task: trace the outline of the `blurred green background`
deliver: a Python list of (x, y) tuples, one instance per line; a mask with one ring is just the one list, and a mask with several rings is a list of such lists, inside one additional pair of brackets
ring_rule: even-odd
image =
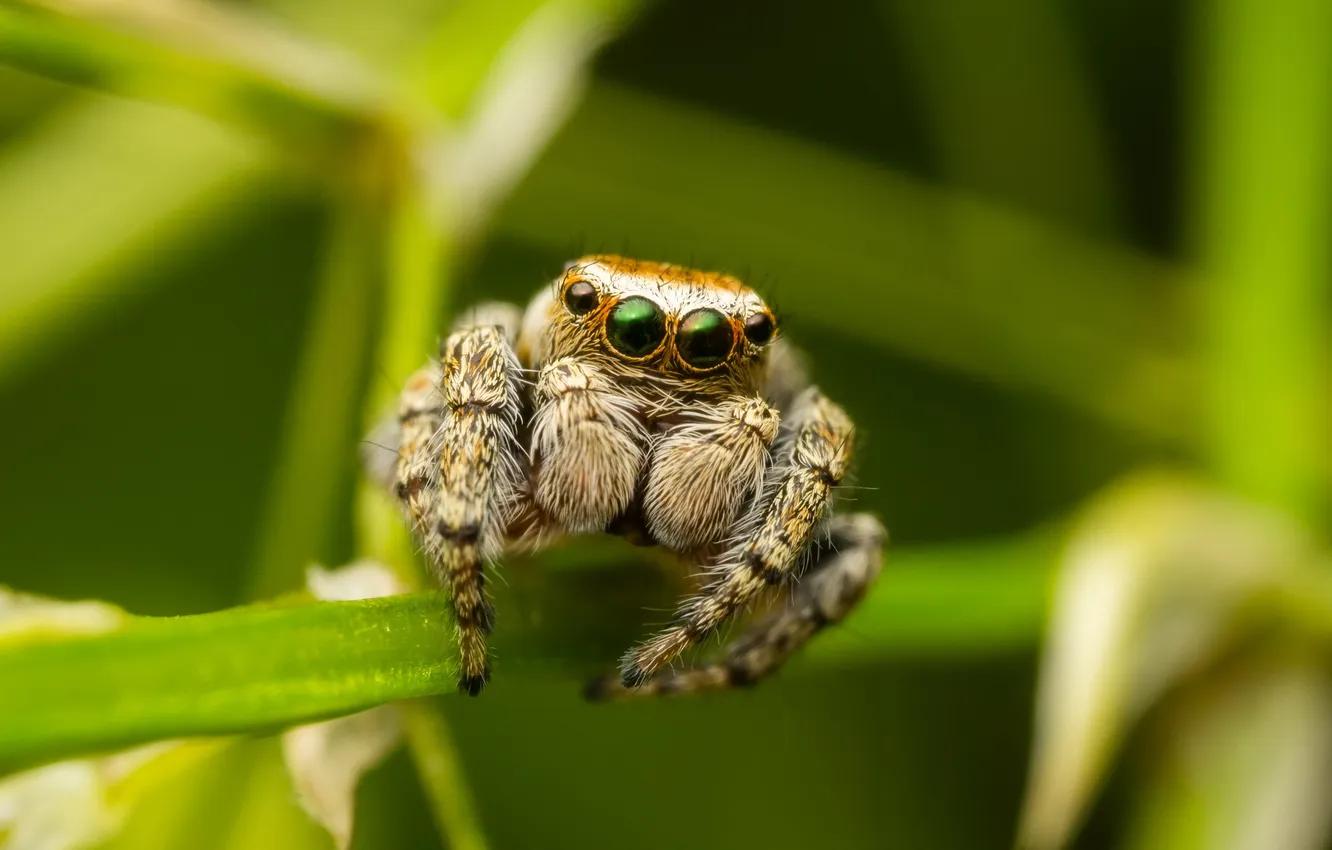
[[(902, 551), (1007, 540), (1060, 521), (1122, 472), (1163, 461), (1191, 466), (1316, 528), (1328, 528), (1328, 275), (1332, 16), (1320, 4), (1111, 0), (824, 0), (662, 0), (644, 5), (583, 3), (607, 37), (547, 146), (531, 123), (559, 61), (496, 114), (487, 145), (530, 134), (531, 156), (470, 196), (470, 173), (449, 184), (438, 226), (450, 232), (420, 273), (448, 288), (401, 309), (437, 334), (449, 310), (485, 298), (524, 300), (576, 254), (609, 251), (733, 271), (771, 297), (819, 383), (860, 425), (856, 508), (878, 512)], [(391, 314), (365, 257), (413, 230), (377, 231), (398, 209), (380, 171), (399, 168), (380, 132), (285, 110), (180, 59), (200, 43), (245, 55), (247, 29), (228, 30), (231, 12), (327, 46), (334, 56), (395, 79), (437, 75), (424, 88), (445, 122), (485, 111), (487, 62), (537, 4), (251, 0), (228, 7), (221, 24), (190, 4), (39, 4), (0, 4), (0, 350), (0, 584), (59, 597), (108, 599), (139, 615), (209, 612), (296, 587), (306, 563), (351, 559), (362, 398), (390, 396), (430, 342), (409, 336), (387, 363), (365, 317)], [(609, 665), (670, 592), (575, 575), (528, 591), (520, 574), (499, 592), (498, 677), (481, 700), (442, 699), (487, 837), (494, 847), (1010, 847), (1018, 827), (1033, 719), (1039, 622), (1016, 638), (949, 648), (871, 646), (838, 664), (803, 659), (753, 692), (651, 704), (587, 706), (578, 694), (588, 658), (547, 670), (504, 634), (506, 616), (576, 616)], [(261, 737), (231, 749), (191, 782), (160, 790), (135, 811), (122, 846), (324, 847), (274, 772), (276, 745)], [(398, 753), (360, 787), (356, 847), (421, 847), (438, 841), (408, 756)], [(1120, 846), (1132, 781), (1118, 771), (1075, 846)], [(509, 43), (508, 61), (520, 62), (587, 33), (557, 29), (546, 41)]]

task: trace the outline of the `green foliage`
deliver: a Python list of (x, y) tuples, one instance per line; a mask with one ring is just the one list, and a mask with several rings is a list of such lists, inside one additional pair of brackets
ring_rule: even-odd
[(0, 654), (0, 671), (12, 687), (0, 707), (5, 732), (0, 743), (0, 762), (12, 769), (17, 762), (47, 761), (60, 756), (188, 735), (216, 735), (270, 729), (351, 712), (387, 701), (446, 692), (457, 674), (447, 652), (451, 627), (431, 593), (354, 602), (249, 606), (219, 613), (178, 618), (135, 618), (110, 633), (91, 637), (27, 641)]
[[(480, 701), (414, 699), (401, 707), (410, 756), (369, 777), (358, 825), (379, 846), (416, 846), (431, 823), (455, 846), (620, 845), (630, 831), (646, 845), (991, 847), (1009, 842), (1018, 817), (1028, 725), (1037, 737), (1023, 835), (1037, 848), (1067, 845), (1090, 808), (1089, 846), (1212, 848), (1243, 834), (1283, 848), (1317, 847), (1321, 750), (1332, 737), (1327, 701), (1329, 410), (1329, 16), (1326, 3), (1286, 0), (1259, 14), (1242, 0), (1207, 2), (1181, 25), (1176, 4), (920, 3), (878, 0), (750, 11), (686, 0), (640, 7), (622, 0), (394, 0), (386, 6), (312, 0), (181, 6), (73, 0), (0, 0), (0, 537), (0, 583), (59, 595), (105, 597), (143, 615), (96, 635), (0, 639), (0, 768), (7, 770), (171, 736), (254, 735), (181, 779), (143, 780), (125, 846), (312, 847), (325, 840), (295, 811), (270, 733), (388, 701), (452, 692), (450, 634), (433, 591), (367, 602), (312, 603), (290, 597), (308, 564), (376, 558), (420, 588), (407, 534), (383, 494), (357, 476), (362, 442), (459, 305), (481, 298), (525, 298), (571, 254), (606, 249), (736, 271), (771, 293), (821, 383), (860, 425), (860, 481), (845, 496), (885, 516), (894, 539), (885, 574), (852, 622), (821, 637), (778, 683), (715, 701), (591, 709), (573, 702), (578, 680), (601, 671), (679, 590), (622, 548), (588, 543), (507, 565), (500, 595), (499, 684)], [(1109, 511), (1075, 509), (1118, 474), (1165, 457), (1254, 502), (1208, 525), (1213, 490), (1111, 489)], [(1244, 743), (1248, 717), (1287, 740), (1271, 753)], [(1256, 538), (1302, 541), (1296, 550), (1218, 544), (1251, 527)], [(1163, 93), (1180, 66), (1191, 76), (1186, 109)], [(1166, 182), (1187, 138), (1187, 187)], [(1093, 795), (1106, 781), (1131, 786), (1097, 810)], [(1043, 654), (1033, 718), (1030, 663)]]

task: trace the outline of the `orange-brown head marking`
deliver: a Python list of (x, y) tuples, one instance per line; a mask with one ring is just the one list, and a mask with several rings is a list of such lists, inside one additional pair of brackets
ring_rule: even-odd
[[(658, 370), (689, 376), (707, 376), (756, 360), (777, 333), (773, 313), (753, 290), (728, 274), (701, 271), (667, 263), (639, 261), (610, 255), (593, 255), (572, 262), (557, 283), (556, 310), (584, 332), (577, 335), (595, 344), (606, 354), (625, 364), (649, 365)], [(563, 354), (574, 353), (558, 343), (554, 347)]]

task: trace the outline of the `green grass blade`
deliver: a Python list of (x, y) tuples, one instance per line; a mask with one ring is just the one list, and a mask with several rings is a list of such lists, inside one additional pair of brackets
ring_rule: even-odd
[(1103, 235), (1114, 235), (1119, 221), (1111, 161), (1088, 74), (1086, 57), (1079, 54), (1066, 7), (1054, 0), (1011, 0), (1001, 6), (985, 0), (925, 4), (911, 0), (879, 0), (883, 13), (893, 25), (893, 41), (907, 55), (925, 95), (920, 102), (949, 182), (962, 189), (1008, 200), (1057, 220), (1081, 225)]
[(313, 561), (330, 557), (327, 542), (357, 454), (363, 387), (373, 341), (373, 326), (383, 284), (382, 254), (385, 237), (379, 209), (344, 198), (330, 209), (324, 264), (288, 405), (279, 461), (270, 485), (269, 502), (257, 540), (250, 587), (251, 597), (262, 598), (291, 590), (300, 584), (303, 569)]
[(1331, 395), (1325, 360), (1329, 351), (1328, 307), (1332, 276), (1332, 112), (1328, 83), (1332, 76), (1332, 6), (1322, 0), (1295, 0), (1259, 5), (1239, 0), (1216, 0), (1204, 20), (1204, 114), (1200, 116), (1202, 169), (1195, 203), (1199, 260), (1211, 283), (1205, 316), (1208, 332), (1208, 440), (1214, 467), (1224, 481), (1245, 495), (1282, 507), (1306, 522), (1316, 523), (1328, 504), (1324, 475), (1332, 458), (1328, 400)]
[(447, 839), (447, 845), (454, 850), (484, 850), (488, 845), (479, 818), (471, 790), (467, 782), (449, 726), (438, 705), (431, 701), (417, 700), (401, 705), (405, 736), (439, 833)]
[[(452, 626), (438, 593), (427, 592), (358, 602), (252, 606), (181, 618), (133, 618), (119, 630), (93, 637), (28, 642), (0, 650), (0, 769), (157, 739), (263, 731), (362, 709), (386, 701), (453, 692), (456, 685)], [(865, 664), (890, 655), (962, 656), (1027, 650), (1036, 643), (1043, 625), (1055, 537), (1040, 535), (986, 544), (891, 551), (884, 573), (860, 610), (843, 626), (819, 637), (800, 664)], [(614, 650), (587, 643), (575, 611), (552, 611), (572, 618), (563, 631), (520, 616), (501, 620), (507, 646), (528, 656), (519, 666), (582, 676), (614, 662)], [(560, 580), (555, 570), (544, 581)]]
[(346, 713), (388, 701), (451, 691), (455, 686), (452, 628), (434, 593), (362, 601), (285, 606), (253, 606), (184, 618), (137, 618), (115, 631), (94, 637), (32, 642), (0, 652), (0, 767), (172, 737), (225, 734), (269, 729)]
[(583, 246), (627, 247), (636, 254), (729, 267), (766, 282), (782, 310), (844, 334), (1009, 386), (1038, 391), (1113, 422), (1160, 436), (1181, 437), (1195, 394), (1180, 306), (1164, 294), (1179, 290), (1176, 272), (1158, 263), (1001, 207), (930, 188), (887, 170), (697, 109), (604, 84), (597, 86), (503, 213), (497, 227), (507, 236), (567, 254)]

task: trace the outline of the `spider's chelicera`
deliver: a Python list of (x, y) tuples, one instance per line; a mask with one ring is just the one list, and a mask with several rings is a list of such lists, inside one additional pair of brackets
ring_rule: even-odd
[[(395, 489), (451, 601), (456, 618), (462, 689), (475, 696), (490, 677), (486, 641), (495, 617), (485, 591), (483, 568), (512, 546), (541, 546), (563, 535), (608, 532), (667, 547), (698, 566), (700, 590), (680, 603), (671, 626), (625, 653), (618, 675), (594, 683), (591, 695), (606, 698), (724, 688), (753, 682), (776, 669), (817, 632), (847, 615), (879, 572), (885, 533), (869, 514), (833, 515), (832, 502), (851, 460), (853, 425), (843, 410), (807, 383), (769, 308), (755, 292), (730, 276), (610, 256), (590, 256), (575, 262), (524, 309), (494, 303), (471, 310), (442, 346), (440, 357), (410, 377), (400, 399)], [(791, 583), (793, 592), (713, 661), (678, 670), (671, 663), (773, 587)]]

